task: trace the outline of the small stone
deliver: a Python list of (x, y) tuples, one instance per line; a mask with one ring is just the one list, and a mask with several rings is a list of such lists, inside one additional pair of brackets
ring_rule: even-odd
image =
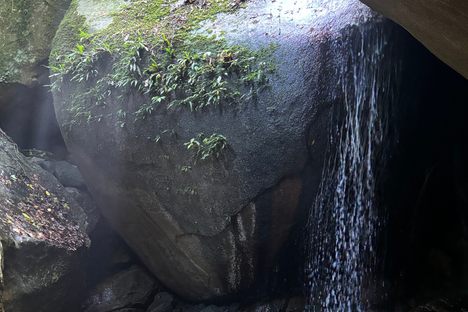
[(117, 273), (109, 277), (97, 285), (91, 292), (85, 303), (84, 312), (99, 312), (120, 311), (132, 308), (136, 309), (146, 304), (157, 287), (156, 280), (143, 269), (135, 265), (128, 269)]
[(53, 174), (54, 172), (55, 167), (54, 166), (54, 162), (47, 160), (37, 160), (36, 162), (40, 167), (49, 172)]
[(166, 292), (159, 292), (155, 297), (152, 304), (150, 306), (147, 311), (148, 312), (169, 312), (173, 311), (173, 303), (174, 299), (172, 295)]
[(74, 165), (66, 161), (58, 161), (54, 163), (54, 168), (53, 173), (58, 180), (63, 186), (68, 187), (74, 187), (80, 189), (86, 189), (86, 185), (82, 176), (77, 166)]
[(74, 187), (65, 187), (66, 190), (77, 203), (82, 207), (85, 212), (87, 216), (87, 224), (86, 229), (87, 233), (91, 233), (96, 227), (99, 220), (101, 216), (99, 211), (94, 202), (90, 194), (86, 191), (81, 190)]

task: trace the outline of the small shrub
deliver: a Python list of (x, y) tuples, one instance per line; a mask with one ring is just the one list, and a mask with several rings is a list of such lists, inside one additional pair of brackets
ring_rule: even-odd
[(193, 138), (188, 142), (184, 144), (188, 150), (194, 150), (196, 159), (204, 160), (211, 159), (218, 159), (221, 155), (222, 151), (227, 147), (227, 142), (226, 138), (222, 135), (218, 134), (213, 134), (207, 138), (204, 134), (198, 134), (197, 138)]

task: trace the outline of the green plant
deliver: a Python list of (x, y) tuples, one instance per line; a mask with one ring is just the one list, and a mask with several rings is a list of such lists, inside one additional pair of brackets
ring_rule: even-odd
[[(160, 104), (165, 103), (170, 110), (180, 107), (185, 107), (193, 111), (201, 110), (211, 106), (218, 106), (222, 104), (239, 104), (256, 97), (257, 93), (264, 89), (268, 84), (267, 76), (269, 69), (266, 62), (260, 60), (256, 53), (240, 46), (228, 47), (222, 42), (212, 38), (212, 44), (208, 45), (206, 50), (190, 51), (183, 51), (179, 53), (171, 46), (171, 59), (161, 59), (157, 61), (158, 55), (151, 53), (151, 61), (141, 78), (146, 79), (141, 83), (144, 93), (149, 95), (151, 101), (141, 106), (137, 113), (137, 117), (144, 118), (152, 113)], [(199, 37), (193, 40), (208, 40)]]
[(181, 188), (177, 188), (176, 191), (179, 194), (185, 196), (197, 196), (198, 194), (198, 193), (197, 189), (189, 186), (187, 187)]
[[(102, 31), (91, 34), (87, 31), (86, 22), (75, 13), (67, 17), (77, 33), (70, 33), (67, 38), (76, 37), (72, 44), (64, 41), (51, 55), (51, 86), (55, 92), (60, 92), (65, 82), (72, 81), (69, 92), (71, 97), (76, 98), (68, 108), (82, 113), (72, 115), (72, 118), (86, 116), (87, 120), (100, 120), (89, 116), (97, 115), (119, 117), (116, 108), (107, 113), (102, 110), (111, 105), (123, 106), (119, 102), (137, 94), (144, 100), (134, 111), (126, 112), (128, 117), (132, 114), (135, 120), (145, 120), (155, 112), (158, 107), (173, 109), (186, 108), (192, 111), (198, 111), (214, 107), (229, 105), (233, 106), (256, 100), (258, 93), (268, 87), (268, 74), (274, 71), (269, 61), (272, 51), (271, 47), (255, 51), (239, 46), (231, 46), (221, 37), (192, 32), (202, 21), (213, 18), (218, 12), (228, 12), (233, 10), (229, 0), (207, 0), (206, 6), (200, 7), (188, 5), (172, 10), (170, 1), (160, 0), (138, 1), (138, 5), (131, 3), (114, 15), (114, 22)], [(96, 112), (97, 105), (101, 111)]]
[(76, 53), (79, 55), (83, 55), (85, 51), (85, 49), (84, 45), (80, 44), (77, 44), (76, 47)]
[(79, 34), (80, 42), (88, 40), (92, 37), (92, 33), (91, 35), (86, 29), (82, 28), (79, 29)]
[(80, 83), (85, 82), (97, 77), (99, 73), (96, 66), (99, 59), (103, 54), (103, 49), (91, 50), (86, 50), (85, 45), (80, 43), (76, 45), (74, 50), (64, 55), (58, 57), (58, 59), (49, 66), (51, 73), (50, 77), (51, 79), (51, 88), (55, 91), (61, 91), (60, 87), (63, 83), (66, 76), (71, 81)]
[(218, 134), (213, 134), (207, 137), (203, 134), (198, 134), (197, 138), (193, 138), (188, 142), (184, 143), (187, 149), (195, 152), (196, 159), (204, 160), (211, 159), (218, 159), (221, 155), (222, 151), (227, 147), (227, 142), (226, 138), (222, 135)]
[(186, 173), (192, 170), (192, 168), (193, 167), (189, 166), (184, 165), (186, 166), (180, 166), (180, 171), (184, 173)]
[(169, 57), (173, 58), (175, 54), (175, 51), (172, 44), (169, 40), (165, 34), (163, 34), (161, 35), (164, 45), (164, 49), (166, 53)]
[(127, 114), (124, 110), (121, 109), (117, 111), (118, 125), (120, 128), (124, 128), (126, 124), (126, 120)]

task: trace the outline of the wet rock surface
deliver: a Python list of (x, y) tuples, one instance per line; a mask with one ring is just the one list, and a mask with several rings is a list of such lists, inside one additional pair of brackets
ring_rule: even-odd
[[(301, 247), (292, 240), (304, 222), (303, 214), (308, 208), (319, 183), (328, 132), (326, 122), (333, 99), (329, 90), (339, 79), (332, 68), (335, 60), (330, 52), (332, 43), (342, 40), (350, 40), (360, 33), (359, 27), (368, 24), (376, 27), (385, 22), (357, 1), (275, 2), (253, 1), (245, 3), (247, 7), (200, 26), (200, 32), (209, 29), (212, 34), (224, 34), (229, 46), (241, 45), (253, 50), (274, 46), (270, 61), (277, 71), (269, 77), (269, 88), (253, 100), (239, 107), (226, 103), (218, 108), (208, 108), (195, 112), (183, 108), (171, 110), (163, 105), (140, 121), (134, 114), (151, 99), (127, 87), (121, 91), (126, 104), (122, 107), (122, 97), (110, 95), (103, 110), (72, 102), (86, 85), (70, 81), (60, 85), (61, 91), (54, 91), (54, 98), (60, 124), (70, 151), (82, 171), (90, 191), (105, 216), (153, 274), (170, 289), (183, 298), (196, 301), (233, 296), (256, 296), (269, 291), (275, 283), (297, 283), (300, 279), (298, 271), (280, 279), (280, 260), (288, 251), (291, 259), (298, 259)], [(201, 135), (219, 134), (226, 138), (227, 146), (218, 159), (198, 160), (185, 144)], [(56, 52), (63, 48), (65, 30), (73, 26), (69, 21), (75, 16), (81, 16), (79, 6), (69, 12), (56, 37)], [(71, 105), (87, 112), (92, 116), (105, 116), (91, 121), (84, 127), (77, 126)], [(104, 60), (102, 75), (114, 65), (109, 57)], [(94, 35), (107, 28), (101, 25)], [(271, 12), (279, 12), (280, 18), (274, 17)], [(93, 16), (88, 16), (87, 22), (92, 24)], [(192, 9), (200, 10), (195, 3)]]

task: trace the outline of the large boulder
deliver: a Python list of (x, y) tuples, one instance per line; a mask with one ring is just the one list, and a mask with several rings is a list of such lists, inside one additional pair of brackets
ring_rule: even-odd
[(443, 61), (468, 79), (468, 2), (464, 0), (452, 0), (448, 1), (430, 0), (360, 0), (372, 8), (390, 18), (408, 30), (414, 37), (420, 41), (432, 52)]
[(29, 86), (37, 84), (41, 77), (47, 79), (47, 75), (43, 75), (46, 71), (45, 67), (51, 47), (51, 43), (60, 22), (68, 7), (70, 0), (51, 0), (45, 1), (23, 0), (16, 0), (14, 1), (1, 1), (0, 6), (0, 46), (0, 83), (5, 82), (18, 82)]
[(1, 274), (0, 311), (2, 305), (6, 312), (54, 311), (58, 312), (78, 310), (80, 297), (84, 289), (82, 265), (89, 241), (85, 232), (86, 222), (86, 215), (53, 176), (27, 160), (5, 134), (0, 129), (0, 212), (2, 216), (0, 220), (0, 257), (2, 261)]
[(184, 2), (149, 1), (94, 8), (90, 1), (76, 0), (72, 4), (56, 36), (51, 56), (54, 102), (64, 138), (102, 212), (151, 271), (168, 287), (184, 298), (198, 301), (239, 294), (268, 287), (284, 263), (291, 269), (299, 245), (293, 245), (294, 232), (305, 222), (305, 214), (319, 185), (329, 130), (327, 126), (331, 105), (342, 100), (341, 67), (358, 49), (362, 54), (368, 46), (360, 43), (367, 34), (378, 41), (386, 32), (386, 22), (357, 1), (248, 1), (189, 1)]

